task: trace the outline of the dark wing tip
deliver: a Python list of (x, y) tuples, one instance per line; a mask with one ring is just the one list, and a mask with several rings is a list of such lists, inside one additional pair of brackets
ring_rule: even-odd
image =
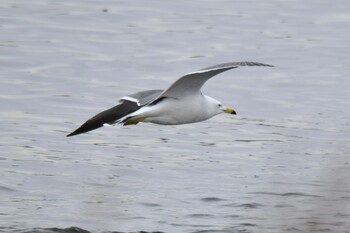
[(68, 137), (80, 134), (85, 133), (92, 130), (99, 128), (103, 126), (103, 124), (98, 123), (92, 124), (88, 121), (85, 123), (77, 129), (69, 134), (65, 136)]
[(105, 123), (108, 124), (112, 124), (122, 117), (126, 116), (128, 114), (137, 110), (141, 107), (136, 104), (135, 102), (127, 101), (123, 101), (122, 103), (113, 107), (102, 112), (101, 112), (88, 120), (78, 128), (76, 130), (66, 136), (68, 137), (88, 132), (96, 129), (102, 127)]
[(67, 135), (66, 136), (66, 137), (70, 137), (75, 135), (83, 133), (84, 132), (77, 132), (78, 130), (78, 129), (74, 131)]
[[(149, 91), (138, 92), (122, 98), (119, 104), (96, 115), (87, 121), (74, 131), (65, 136), (68, 137), (88, 132), (101, 127), (105, 124), (113, 124), (117, 122), (121, 118), (141, 108), (141, 107), (157, 98), (162, 91), (163, 90), (147, 90)], [(140, 105), (138, 105), (138, 101), (140, 101)]]
[(67, 135), (67, 137), (68, 137), (84, 133), (97, 129), (101, 127), (106, 123), (108, 124), (109, 123), (113, 122), (119, 118), (119, 114), (118, 116), (114, 111), (117, 106), (107, 110), (100, 113), (88, 120), (78, 128), (74, 131)]
[(224, 63), (208, 67), (201, 69), (202, 71), (205, 70), (210, 70), (223, 69), (228, 68), (228, 69), (232, 68), (236, 68), (242, 66), (260, 66), (275, 67), (272, 65), (256, 62), (244, 61), (240, 62), (232, 62)]
[(243, 63), (239, 66), (260, 66), (275, 67), (272, 65), (263, 63), (255, 62), (250, 62), (244, 61), (246, 62), (240, 62)]

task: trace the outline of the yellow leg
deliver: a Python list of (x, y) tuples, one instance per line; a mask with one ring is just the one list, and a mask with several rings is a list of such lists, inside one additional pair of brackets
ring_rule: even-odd
[(123, 123), (125, 124), (122, 125), (126, 126), (124, 125), (134, 125), (138, 124), (138, 123), (143, 121), (146, 117), (141, 117), (139, 118), (134, 119), (130, 120), (129, 120)]

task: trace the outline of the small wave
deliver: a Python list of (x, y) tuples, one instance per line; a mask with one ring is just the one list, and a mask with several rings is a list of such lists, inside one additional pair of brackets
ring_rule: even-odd
[(284, 196), (295, 196), (312, 197), (318, 197), (316, 198), (322, 197), (322, 196), (311, 194), (302, 193), (298, 192), (279, 193), (269, 192), (254, 192), (251, 194), (260, 194), (267, 195)]
[[(94, 233), (87, 230), (77, 227), (70, 227), (68, 228), (36, 228), (21, 230), (10, 231), (10, 232), (15, 233)], [(163, 233), (165, 232), (155, 231), (149, 232), (145, 231), (131, 232), (109, 231), (107, 232), (99, 232), (102, 233)], [(1, 227), (0, 229), (1, 231)]]
[(214, 197), (205, 197), (207, 198), (202, 198), (199, 200), (206, 202), (214, 202), (225, 201), (225, 200), (220, 198)]
[(238, 207), (249, 208), (250, 209), (257, 208), (262, 206), (264, 206), (258, 203), (245, 203), (243, 204), (238, 205)]

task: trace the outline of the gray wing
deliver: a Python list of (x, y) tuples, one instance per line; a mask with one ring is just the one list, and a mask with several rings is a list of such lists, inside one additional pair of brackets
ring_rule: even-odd
[(131, 94), (127, 96), (121, 97), (120, 100), (124, 100), (134, 102), (139, 106), (143, 106), (149, 103), (157, 98), (163, 91), (164, 90), (146, 90), (148, 91), (143, 91)]
[(149, 90), (135, 93), (121, 98), (119, 104), (111, 108), (101, 112), (96, 115), (88, 120), (77, 129), (71, 133), (67, 135), (67, 137), (72, 136), (90, 131), (101, 127), (105, 124), (113, 124), (123, 117), (141, 108), (156, 99), (163, 91), (161, 90)]
[(185, 95), (193, 95), (193, 93), (200, 92), (201, 88), (207, 80), (218, 74), (231, 69), (237, 68), (241, 66), (265, 66), (274, 67), (271, 65), (254, 62), (233, 62), (229, 63), (225, 63), (209, 67), (193, 72), (187, 74), (177, 80), (157, 98), (165, 97), (180, 98)]

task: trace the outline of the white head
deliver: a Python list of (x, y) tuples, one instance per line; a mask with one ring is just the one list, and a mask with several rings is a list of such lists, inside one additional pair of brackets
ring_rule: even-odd
[(219, 101), (211, 97), (207, 96), (204, 97), (208, 100), (208, 102), (207, 109), (210, 114), (212, 114), (212, 116), (214, 116), (221, 113), (227, 113), (236, 115), (235, 109), (234, 111), (233, 108), (227, 107), (224, 105)]

